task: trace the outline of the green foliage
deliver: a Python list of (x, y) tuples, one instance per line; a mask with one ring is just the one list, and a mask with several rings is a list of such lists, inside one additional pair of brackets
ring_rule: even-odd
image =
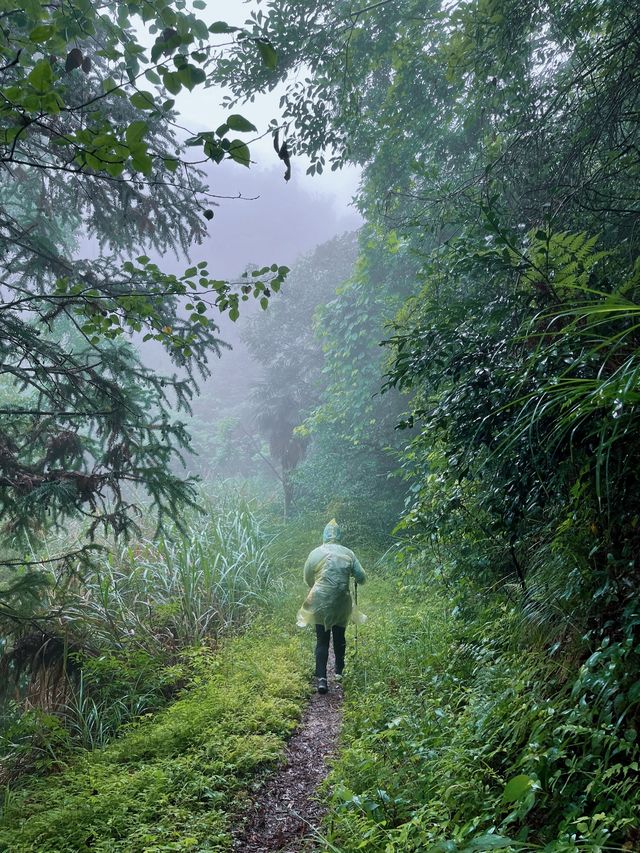
[[(452, 611), (447, 596), (432, 578), (430, 590), (412, 594), (405, 584), (375, 583), (363, 590), (363, 606), (372, 617), (361, 633), (358, 660), (351, 662), (346, 688), (345, 725), (340, 756), (330, 776), (331, 810), (326, 820), (327, 840), (341, 851), (484, 851), (496, 848), (557, 851), (619, 849), (637, 823), (637, 736), (632, 721), (637, 703), (637, 654), (632, 641), (607, 641), (573, 674), (570, 655), (549, 660), (543, 648), (528, 644), (519, 612), (506, 602), (487, 604), (471, 597)], [(630, 620), (627, 637), (633, 636), (637, 624)]]
[(267, 557), (267, 540), (250, 505), (241, 498), (223, 495), (215, 507), (209, 505), (209, 519), (186, 519), (183, 531), (169, 532), (155, 540), (142, 540), (97, 563), (85, 579), (76, 597), (69, 593), (65, 606), (67, 627), (76, 626), (77, 633), (86, 632), (89, 643), (126, 645), (128, 636), (135, 635), (137, 645), (146, 647), (149, 651), (182, 648), (216, 636), (229, 629), (244, 626), (258, 608), (265, 605), (281, 588), (281, 580)]
[[(29, 773), (42, 773), (61, 768), (72, 747), (70, 734), (59, 717), (40, 709), (25, 710), (22, 703), (10, 701), (3, 703), (0, 718), (0, 751), (3, 763), (3, 781), (6, 785), (11, 777)], [(10, 793), (7, 789), (7, 801)]]
[[(364, 541), (374, 526), (383, 540), (400, 513), (403, 485), (388, 481), (398, 443), (394, 428), (401, 404), (397, 395), (377, 396), (385, 354), (377, 343), (385, 332), (384, 326), (401, 304), (402, 287), (409, 288), (411, 264), (398, 242), (389, 237), (381, 247), (375, 234), (367, 231), (358, 235), (348, 234), (328, 242), (298, 264), (289, 278), (288, 290), (275, 300), (263, 322), (254, 321), (246, 337), (250, 353), (262, 370), (252, 398), (252, 415), (262, 435), (268, 440), (272, 458), (284, 487), (286, 512), (337, 514), (355, 536)], [(358, 247), (366, 254), (355, 267), (354, 262)]]
[[(291, 151), (310, 156), (310, 174), (354, 162), (364, 168), (358, 204), (366, 219), (356, 265), (348, 238), (301, 264), (298, 300), (286, 298), (248, 344), (265, 371), (252, 410), (260, 434), (253, 451), (263, 459), (266, 438), (290, 510), (296, 489), (312, 528), (325, 508), (346, 516), (348, 532), (372, 540), (393, 515), (402, 484), (391, 490), (386, 479), (398, 455), (408, 491), (398, 565), (402, 583), (371, 586), (380, 599), (351, 667), (343, 750), (334, 770), (329, 842), (336, 849), (467, 851), (495, 849), (593, 850), (637, 847), (638, 560), (639, 476), (636, 448), (638, 389), (638, 91), (640, 60), (636, 21), (619, 0), (531, 3), (509, 0), (354, 4), (271, 0), (239, 31), (220, 21), (207, 30), (189, 12), (152, 4), (146, 12), (159, 32), (145, 79), (171, 93), (198, 85), (206, 74), (231, 86), (232, 103), (284, 84), (280, 113)], [(6, 264), (16, 294), (25, 275), (33, 288), (20, 310), (56, 320), (51, 294), (32, 285), (62, 281), (53, 294), (92, 345), (100, 344), (114, 385), (118, 328), (145, 332), (171, 348), (177, 365), (187, 366), (215, 344), (200, 287), (214, 290), (214, 305), (237, 319), (240, 302), (254, 296), (264, 308), (287, 272), (276, 265), (246, 273), (238, 290), (191, 268), (179, 279), (162, 274), (144, 254), (124, 267), (117, 293), (100, 284), (44, 246), (48, 267), (25, 262), (14, 233)], [(206, 547), (195, 536), (187, 549), (151, 546), (98, 583), (79, 623), (99, 604), (99, 629), (125, 646), (125, 629), (163, 646), (195, 639), (222, 622), (199, 593), (230, 594), (230, 612), (243, 617), (251, 599), (231, 563), (222, 590)], [(185, 701), (155, 724), (144, 722), (90, 765), (102, 788), (101, 762), (139, 760), (125, 779), (136, 808), (124, 802), (125, 780), (109, 766), (113, 787), (90, 819), (108, 824), (133, 849), (160, 841), (136, 839), (133, 827), (201, 826), (197, 804), (181, 813), (173, 773), (186, 762), (203, 717)], [(58, 115), (88, 106), (86, 101), (67, 102), (66, 75), (91, 77), (83, 40), (68, 51), (64, 71), (51, 60), (61, 9), (36, 10), (33, 31), (17, 16), (16, 31), (26, 44), (23, 63), (10, 63), (5, 149), (32, 152), (38, 116), (56, 139)], [(183, 169), (180, 152), (161, 144), (171, 103), (142, 88), (123, 100), (120, 132), (72, 117), (67, 130), (83, 168), (92, 180), (115, 151), (130, 176)], [(4, 441), (0, 459), (12, 498), (23, 500), (24, 476), (49, 476), (60, 445), (66, 467), (77, 466), (96, 445), (120, 448), (121, 421), (102, 434), (95, 416), (84, 433), (58, 423), (53, 460), (42, 446), (43, 424), (10, 404), (5, 412), (20, 440)], [(226, 157), (247, 166), (251, 151), (234, 135), (253, 132), (249, 121), (234, 112), (224, 124), (186, 141), (217, 162)], [(78, 830), (57, 800), (45, 831), (44, 809), (24, 822), (25, 838)], [(24, 368), (30, 329), (20, 315), (5, 353), (14, 375)], [(40, 186), (12, 199), (30, 241)], [(121, 56), (107, 55), (133, 87), (141, 49), (132, 38)], [(77, 720), (87, 744), (99, 733), (94, 707), (76, 692)], [(36, 349), (44, 383), (61, 356), (46, 334)], [(198, 57), (210, 33), (233, 37), (229, 54)], [(130, 392), (139, 412), (167, 405), (161, 390), (147, 391)], [(242, 777), (247, 745), (225, 729), (224, 748), (241, 752), (229, 765)], [(44, 496), (47, 506), (71, 502), (58, 477)], [(71, 392), (69, 376), (45, 416), (57, 418)], [(131, 3), (107, 32), (113, 40), (139, 7)], [(73, 844), (110, 844), (102, 824), (95, 836), (74, 836)], [(166, 427), (153, 460), (162, 464), (174, 434)], [(179, 299), (194, 290), (188, 323), (180, 327)], [(221, 823), (208, 826), (208, 845), (226, 844)], [(59, 735), (43, 721), (39, 724), (45, 752)], [(22, 584), (13, 585), (17, 610), (30, 606)], [(136, 591), (154, 605), (141, 616)], [(100, 100), (122, 85), (102, 82)], [(235, 716), (253, 712), (247, 693)], [(251, 569), (252, 585), (262, 577), (260, 558)], [(173, 836), (167, 845), (201, 843)], [(386, 372), (385, 395), (375, 396)]]
[(230, 849), (230, 817), (246, 803), (247, 790), (256, 772), (274, 763), (281, 754), (283, 743), (298, 721), (307, 689), (305, 673), (307, 651), (286, 633), (265, 634), (264, 625), (258, 625), (243, 637), (227, 642), (213, 659), (207, 659), (198, 685), (157, 717), (136, 722), (110, 747), (78, 757), (61, 776), (33, 784), (7, 797), (0, 821), (0, 847), (20, 853), (86, 849), (136, 851), (198, 850), (207, 851)]
[[(243, 625), (256, 608), (265, 605), (280, 588), (281, 582), (267, 556), (268, 540), (252, 507), (244, 498), (231, 493), (218, 495), (215, 507), (204, 500), (209, 515), (184, 517), (182, 527), (167, 531), (157, 539), (141, 539), (134, 545), (126, 545), (98, 557), (79, 575), (69, 575), (52, 563), (43, 571), (49, 582), (41, 585), (42, 600), (31, 608), (30, 618), (59, 628), (61, 633), (95, 649), (127, 646), (127, 638), (135, 635), (135, 646), (150, 653), (160, 651), (165, 640), (173, 649), (195, 644), (204, 638), (214, 636), (228, 628)], [(5, 594), (9, 605), (22, 591), (8, 589)], [(5, 630), (12, 624), (9, 617)]]
[[(124, 173), (139, 173), (150, 178), (166, 157), (178, 154), (155, 146), (150, 127), (145, 123), (130, 124), (120, 109), (123, 101), (161, 121), (170, 116), (174, 101), (166, 93), (177, 95), (183, 87), (190, 91), (206, 82), (216, 59), (215, 54), (220, 48), (214, 36), (231, 33), (235, 43), (255, 46), (253, 57), (271, 71), (277, 66), (277, 54), (268, 39), (255, 39), (246, 31), (220, 22), (209, 27), (181, 1), (170, 3), (153, 1), (119, 6), (113, 15), (86, 1), (70, 10), (31, 3), (9, 14), (0, 53), (3, 63), (2, 91), (4, 106), (2, 128), (2, 162), (37, 165), (30, 143), (40, 134), (48, 136), (64, 155), (65, 168), (70, 172), (86, 169), (118, 179)], [(205, 155), (219, 163), (224, 157), (239, 160), (234, 144), (249, 152), (244, 143), (227, 139), (227, 131), (252, 132), (256, 127), (237, 113), (213, 133), (204, 132), (188, 143), (203, 146)], [(141, 21), (147, 34), (156, 38), (150, 49), (144, 46), (134, 22)], [(156, 88), (150, 91), (142, 87), (150, 83)]]
[(290, 516), (293, 509), (299, 502), (296, 492), (297, 480), (294, 473), (308, 451), (309, 437), (301, 425), (322, 393), (322, 374), (323, 356), (321, 343), (314, 331), (314, 316), (321, 306), (335, 295), (336, 288), (351, 272), (356, 250), (356, 235), (346, 234), (326, 243), (298, 263), (289, 278), (290, 287), (273, 301), (271, 308), (265, 317), (254, 318), (245, 336), (249, 354), (259, 367), (259, 374), (252, 391), (248, 416), (258, 434), (252, 442), (261, 456), (260, 439), (266, 440), (271, 461), (271, 471), (280, 481), (283, 492), (285, 516)]
[[(223, 493), (209, 506), (209, 518), (185, 518), (183, 533), (175, 529), (155, 540), (147, 539), (100, 556), (80, 574), (69, 574), (52, 562), (33, 579), (25, 573), (22, 586), (15, 579), (2, 592), (1, 624), (4, 719), (0, 718), (0, 754), (6, 776), (14, 778), (29, 770), (40, 772), (61, 761), (70, 749), (100, 747), (114, 736), (124, 723), (163, 706), (181, 684), (199, 668), (196, 648), (209, 649), (220, 637), (245, 628), (257, 614), (283, 600), (282, 569), (268, 558), (269, 541), (251, 505), (237, 495)], [(9, 698), (15, 694), (23, 700), (23, 717)], [(49, 750), (51, 738), (60, 734), (64, 742)]]
[[(280, 106), (293, 152), (309, 155), (311, 173), (353, 162), (364, 169), (357, 201), (370, 231), (383, 245), (388, 235), (412, 259), (414, 277), (389, 334), (391, 364), (364, 357), (361, 371), (353, 359), (367, 352), (360, 317), (375, 303), (374, 268), (366, 268), (324, 317), (329, 328), (327, 361), (337, 378), (326, 411), (330, 431), (356, 435), (344, 425), (352, 410), (366, 411), (356, 396), (368, 377), (387, 371), (387, 390), (406, 392), (402, 462), (409, 493), (403, 522), (404, 554), (434, 565), (434, 572), (414, 569), (410, 583), (426, 594), (435, 576), (462, 598), (472, 666), (454, 648), (417, 649), (422, 669), (406, 696), (389, 681), (369, 692), (364, 711), (354, 707), (346, 757), (340, 765), (347, 790), (335, 814), (337, 849), (466, 850), (527, 846), (553, 850), (637, 846), (636, 737), (638, 523), (640, 503), (636, 440), (638, 389), (637, 285), (640, 123), (636, 105), (640, 46), (636, 23), (619, 0), (536, 3), (501, 0), (353, 4), (273, 0), (251, 19), (255, 34), (268, 34), (280, 58), (276, 75), (254, 77), (240, 52), (219, 71), (237, 95), (284, 86)], [(478, 596), (487, 601), (486, 626), (467, 604)], [(351, 334), (350, 359), (339, 360)], [(399, 685), (411, 667), (397, 667)]]
[[(173, 476), (171, 468), (190, 447), (184, 425), (169, 416), (171, 408), (188, 413), (198, 376), (208, 376), (208, 357), (221, 351), (215, 314), (226, 313), (235, 322), (241, 302), (255, 297), (264, 308), (288, 272), (276, 264), (261, 269), (251, 283), (222, 281), (210, 272), (206, 261), (190, 262), (182, 274), (163, 270), (146, 252), (189, 254), (192, 243), (201, 243), (205, 233), (204, 219), (212, 219), (210, 195), (201, 172), (176, 136), (172, 94), (207, 83), (217, 60), (220, 33), (232, 33), (232, 41), (248, 46), (258, 64), (274, 68), (272, 47), (239, 28), (209, 27), (183, 1), (97, 5), (84, 1), (71, 8), (28, 3), (20, 8), (6, 7), (0, 52), (2, 108), (0, 123), (1, 201), (0, 242), (3, 300), (0, 321), (0, 378), (24, 394), (24, 399), (0, 403), (0, 507), (6, 519), (4, 542), (18, 548), (17, 566), (29, 539), (78, 517), (90, 518), (87, 535), (136, 533), (135, 516), (141, 507), (130, 503), (128, 491), (133, 484), (145, 486), (160, 523), (178, 514), (178, 506), (194, 502), (193, 482)], [(186, 150), (196, 145), (208, 159), (250, 165), (250, 148), (233, 134), (255, 133), (254, 124), (237, 112), (216, 128), (186, 139)], [(175, 375), (158, 376), (123, 341), (135, 335), (165, 350)], [(92, 258), (82, 257), (75, 240), (81, 232), (100, 246)], [(143, 46), (143, 34), (155, 38), (150, 48)]]

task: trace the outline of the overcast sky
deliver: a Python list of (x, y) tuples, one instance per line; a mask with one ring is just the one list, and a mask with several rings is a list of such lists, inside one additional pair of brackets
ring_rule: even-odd
[[(336, 172), (326, 172), (319, 176), (309, 177), (305, 173), (308, 164), (299, 162), (294, 165), (294, 179), (312, 193), (325, 195), (335, 202), (337, 213), (343, 214), (357, 187), (359, 170), (352, 168)], [(182, 90), (177, 99), (177, 106), (185, 122), (194, 129), (205, 129), (205, 123), (210, 122), (209, 130), (219, 124), (218, 117), (225, 114), (220, 105), (225, 91), (219, 87), (204, 90), (200, 87), (192, 92)], [(256, 3), (251, 0), (208, 0), (208, 8), (197, 13), (208, 25), (219, 19), (235, 26), (242, 26)], [(263, 132), (272, 118), (279, 118), (278, 103), (281, 91), (276, 91), (257, 98), (240, 110)], [(258, 168), (268, 168), (274, 163), (275, 157), (270, 137), (252, 145), (252, 154)]]
[[(350, 203), (358, 183), (358, 170), (351, 168), (336, 172), (327, 171), (320, 176), (309, 177), (305, 174), (308, 163), (294, 159), (292, 181), (287, 185), (281, 177), (279, 186), (274, 173), (283, 174), (283, 169), (273, 150), (271, 137), (252, 143), (251, 150), (253, 162), (250, 170), (233, 163), (223, 163), (221, 167), (212, 170), (212, 190), (230, 194), (235, 193), (234, 182), (238, 191), (251, 195), (257, 195), (252, 189), (252, 174), (256, 176), (263, 199), (262, 211), (272, 208), (274, 216), (289, 220), (285, 209), (290, 206), (296, 210), (296, 219), (288, 224), (289, 234), (297, 234), (301, 238), (300, 251), (305, 251), (336, 233), (359, 226), (360, 218)], [(225, 112), (221, 105), (225, 90), (220, 87), (206, 89), (198, 87), (192, 92), (183, 89), (176, 98), (176, 107), (180, 112), (182, 124), (194, 131), (216, 128), (224, 120)], [(244, 24), (254, 3), (253, 0), (208, 0), (208, 9), (196, 13), (209, 24), (219, 19), (237, 27)], [(278, 102), (281, 94), (277, 91), (257, 98), (254, 102), (236, 108), (257, 126), (261, 134), (266, 130), (270, 119), (279, 117)], [(227, 218), (236, 222), (240, 214), (237, 208), (247, 204), (243, 202), (224, 202), (218, 213), (217, 222), (222, 223)], [(307, 238), (313, 236), (302, 228), (313, 228), (312, 223), (317, 221), (319, 240)], [(255, 174), (262, 171), (273, 172), (272, 180), (267, 181), (265, 176)], [(305, 204), (301, 200), (301, 190), (306, 195)], [(233, 213), (227, 212), (227, 205), (233, 205)], [(212, 234), (220, 230), (221, 225), (211, 229)], [(300, 220), (301, 207), (309, 207), (304, 212)], [(268, 204), (264, 198), (265, 193), (269, 195)], [(318, 215), (313, 217), (314, 208)]]
[[(212, 163), (206, 168), (212, 193), (223, 195), (243, 195), (240, 199), (220, 200), (214, 211), (214, 218), (208, 225), (208, 236), (202, 246), (192, 245), (189, 262), (166, 255), (162, 260), (162, 268), (180, 273), (191, 264), (207, 258), (212, 273), (221, 278), (235, 278), (250, 264), (269, 265), (274, 262), (294, 266), (297, 258), (340, 233), (357, 229), (361, 223), (360, 216), (350, 203), (358, 183), (358, 171), (353, 168), (312, 177), (305, 174), (308, 163), (294, 159), (292, 177), (288, 183), (284, 181), (284, 167), (278, 162), (269, 137), (251, 145), (253, 163), (249, 169), (228, 160), (218, 165)], [(221, 105), (226, 91), (219, 87), (205, 89), (199, 86), (193, 92), (183, 89), (176, 98), (176, 108), (180, 114), (179, 124), (194, 132), (214, 129), (223, 122), (226, 112)], [(237, 0), (209, 0), (207, 10), (196, 13), (209, 24), (219, 19), (238, 27), (244, 24), (252, 4)], [(272, 118), (279, 118), (278, 104), (280, 93), (276, 91), (232, 111), (243, 113), (263, 134)], [(246, 314), (246, 309), (236, 326), (223, 317), (216, 317), (222, 328), (222, 337), (235, 345)], [(150, 45), (155, 37), (140, 34), (140, 40)], [(235, 356), (227, 353), (222, 358), (227, 362)]]

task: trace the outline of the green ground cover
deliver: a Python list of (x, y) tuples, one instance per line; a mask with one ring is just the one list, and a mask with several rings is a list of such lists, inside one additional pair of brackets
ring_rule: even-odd
[(363, 608), (371, 617), (360, 633), (358, 659), (352, 662), (346, 682), (342, 748), (327, 783), (331, 809), (326, 822), (326, 850), (449, 853), (493, 850), (572, 851), (636, 850), (637, 794), (638, 748), (633, 720), (618, 712), (624, 660), (606, 644), (581, 666), (573, 659), (551, 660), (543, 644), (524, 636), (520, 611), (504, 602), (469, 601), (456, 605), (435, 580), (412, 589), (390, 580), (373, 580), (362, 592)]
[[(357, 656), (353, 628), (349, 628), (343, 729), (339, 751), (322, 794), (330, 805), (319, 850), (345, 853), (362, 850), (378, 853), (476, 853), (495, 849), (565, 853), (572, 851), (631, 851), (636, 849), (638, 747), (632, 718), (616, 712), (621, 706), (620, 690), (633, 697), (634, 684), (626, 685), (627, 655), (635, 653), (628, 642), (606, 643), (581, 664), (570, 648), (554, 657), (524, 621), (521, 610), (511, 602), (470, 592), (455, 598), (427, 568), (397, 573), (360, 549), (370, 579), (360, 591), (360, 606), (370, 619), (359, 630)], [(314, 524), (291, 525), (271, 545), (272, 560), (282, 568), (282, 596), (241, 635), (224, 641), (215, 653), (196, 651), (192, 684), (165, 710), (137, 721), (107, 747), (79, 754), (61, 772), (29, 783), (6, 797), (0, 827), (0, 849), (17, 853), (59, 853), (88, 850), (151, 853), (176, 850), (219, 851), (230, 849), (232, 827), (262, 773), (275, 766), (309, 696), (313, 636), (294, 627), (295, 609), (303, 598), (298, 563), (314, 541)]]
[(106, 748), (83, 754), (59, 775), (36, 781), (6, 799), (0, 824), (0, 850), (16, 853), (59, 853), (63, 851), (126, 851), (130, 853), (156, 853), (181, 850), (222, 851), (230, 846), (230, 816), (241, 807), (246, 790), (258, 772), (278, 761), (285, 740), (298, 722), (309, 691), (309, 652), (306, 637), (275, 617), (267, 625), (259, 619), (245, 635), (226, 641), (214, 657), (204, 658), (199, 682), (162, 713), (131, 725), (122, 736)]

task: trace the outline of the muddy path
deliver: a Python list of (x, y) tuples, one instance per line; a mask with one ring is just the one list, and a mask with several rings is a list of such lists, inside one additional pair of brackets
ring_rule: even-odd
[(326, 761), (335, 751), (342, 720), (342, 689), (336, 686), (332, 667), (329, 668), (329, 693), (325, 695), (313, 694), (299, 727), (289, 741), (283, 762), (254, 795), (253, 802), (234, 835), (234, 850), (243, 853), (301, 853), (312, 850), (314, 846), (313, 830), (318, 829), (326, 809), (317, 799), (317, 789), (328, 773)]

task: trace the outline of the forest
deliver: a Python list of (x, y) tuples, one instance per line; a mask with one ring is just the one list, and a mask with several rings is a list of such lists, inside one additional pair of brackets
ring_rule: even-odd
[[(640, 852), (640, 6), (618, 0), (330, 0), (0, 0), (0, 850), (9, 853), (164, 853), (174, 851), (269, 853)], [(320, 615), (318, 590), (342, 569), (345, 619)], [(344, 679), (339, 646), (347, 625)]]

